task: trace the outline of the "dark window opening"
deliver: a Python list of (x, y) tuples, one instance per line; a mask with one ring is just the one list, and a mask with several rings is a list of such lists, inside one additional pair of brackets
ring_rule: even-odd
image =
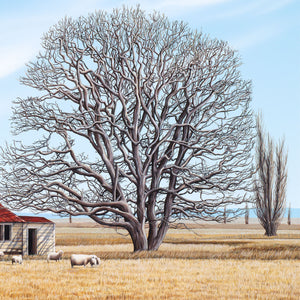
[(4, 240), (7, 240), (5, 241), (11, 240), (11, 225), (4, 225)]
[(0, 240), (2, 241), (4, 241), (2, 240), (7, 241), (11, 240), (11, 225), (0, 225)]
[(37, 229), (28, 229), (28, 253), (29, 255), (33, 255), (37, 254)]

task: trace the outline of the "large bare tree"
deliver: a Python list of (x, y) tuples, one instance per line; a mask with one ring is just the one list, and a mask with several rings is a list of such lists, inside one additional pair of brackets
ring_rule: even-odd
[(266, 136), (262, 128), (261, 117), (257, 117), (257, 147), (256, 151), (257, 169), (257, 175), (254, 182), (256, 209), (258, 219), (265, 230), (265, 235), (270, 236), (275, 236), (279, 225), (284, 213), (286, 201), (287, 168), (287, 155), (284, 149), (284, 141), (279, 142), (274, 150), (274, 144), (270, 136)]
[(252, 117), (249, 107), (251, 96), (250, 82), (242, 80), (239, 70), (240, 58), (225, 42), (213, 39), (190, 29), (184, 22), (171, 22), (164, 16), (156, 12), (148, 15), (139, 8), (130, 9), (124, 8), (108, 14), (102, 11), (74, 20), (67, 18), (52, 27), (42, 40), (42, 50), (35, 60), (28, 64), (26, 74), (20, 81), (38, 91), (38, 96), (15, 100), (12, 122), (14, 134), (28, 133), (25, 137), (33, 140), (27, 144), (16, 142), (2, 149), (2, 170), (1, 199), (16, 209), (27, 208), (64, 214), (89, 216), (98, 223), (126, 229), (132, 238), (135, 250), (157, 250), (167, 231), (170, 221), (180, 216), (223, 221), (224, 206), (241, 204), (251, 173), (250, 152), (253, 144)]

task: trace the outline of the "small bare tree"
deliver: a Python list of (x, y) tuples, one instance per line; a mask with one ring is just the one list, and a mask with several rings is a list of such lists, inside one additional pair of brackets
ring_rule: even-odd
[[(276, 235), (277, 230), (284, 213), (286, 200), (287, 167), (287, 155), (284, 150), (284, 141), (279, 143), (274, 150), (273, 142), (268, 134), (266, 142), (265, 135), (263, 131), (260, 117), (257, 117), (257, 147), (256, 151), (257, 165), (257, 177), (254, 182), (257, 217), (265, 230), (265, 235), (270, 236)], [(275, 150), (275, 159), (274, 156), (274, 152)]]
[(249, 210), (248, 205), (246, 202), (245, 213), (245, 224), (248, 225), (249, 223)]
[(287, 222), (288, 225), (291, 225), (291, 203), (289, 203), (288, 213)]
[(227, 217), (226, 206), (224, 206), (223, 219), (224, 224), (228, 223), (227, 222)]
[(222, 222), (222, 208), (226, 205), (240, 205), (251, 177), (252, 166), (253, 128), (252, 113), (249, 107), (251, 99), (251, 83), (242, 79), (239, 70), (240, 61), (238, 55), (225, 42), (211, 39), (201, 33), (193, 31), (184, 23), (169, 20), (159, 13), (147, 14), (139, 8), (129, 9), (124, 7), (109, 14), (101, 11), (76, 20), (66, 19), (54, 26), (43, 36), (42, 49), (36, 60), (28, 64), (26, 75), (21, 79), (22, 83), (37, 90), (40, 96), (16, 100), (13, 119), (14, 133), (33, 132), (29, 146), (17, 141), (3, 149), (2, 162), (1, 199), (14, 209), (26, 208), (76, 216), (87, 215), (100, 224), (127, 230), (131, 237), (135, 250), (156, 250), (163, 241), (170, 223), (180, 216), (187, 218), (197, 218)]

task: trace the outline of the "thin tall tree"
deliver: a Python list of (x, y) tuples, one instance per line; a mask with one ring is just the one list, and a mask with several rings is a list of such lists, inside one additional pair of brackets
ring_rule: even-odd
[(224, 224), (228, 223), (227, 222), (227, 217), (226, 206), (224, 206), (223, 219), (224, 217)]
[(245, 224), (248, 225), (249, 223), (249, 210), (248, 205), (246, 202), (245, 213)]
[(290, 225), (291, 225), (291, 205), (289, 202), (288, 216), (287, 224)]
[(284, 213), (286, 198), (287, 170), (287, 154), (284, 148), (284, 140), (280, 141), (275, 148), (273, 142), (270, 136), (265, 134), (263, 130), (260, 117), (258, 115), (257, 120), (257, 138), (258, 138), (256, 151), (257, 167), (257, 176), (254, 182), (256, 203), (256, 211), (258, 219), (265, 230), (265, 235), (270, 236), (276, 235), (277, 230)]

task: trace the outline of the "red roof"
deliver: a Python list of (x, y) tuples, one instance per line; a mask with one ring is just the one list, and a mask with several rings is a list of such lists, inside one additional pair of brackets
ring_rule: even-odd
[(22, 219), (7, 209), (0, 204), (0, 222), (25, 222)]
[(43, 217), (39, 217), (23, 216), (18, 216), (0, 204), (0, 223), (6, 223), (4, 222), (13, 223), (19, 222), (24, 223), (53, 223), (53, 222)]
[(20, 216), (20, 218), (22, 218), (25, 222), (38, 223), (54, 223), (46, 218), (42, 217), (41, 217), (25, 216)]

